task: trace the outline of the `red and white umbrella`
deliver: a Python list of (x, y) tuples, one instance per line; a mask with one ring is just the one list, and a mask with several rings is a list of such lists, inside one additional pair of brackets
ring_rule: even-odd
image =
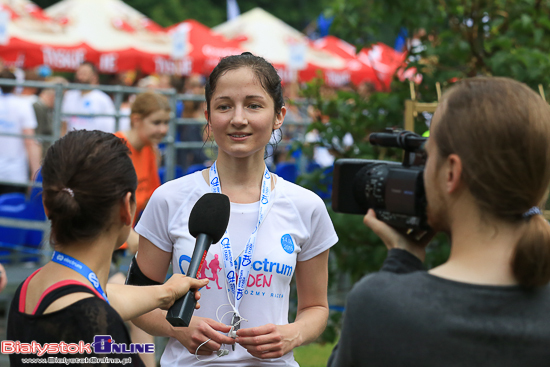
[(7, 65), (27, 68), (45, 64), (57, 70), (74, 70), (82, 62), (88, 59), (94, 60), (100, 55), (80, 40), (67, 37), (64, 24), (52, 19), (35, 4), (27, 0), (0, 0), (0, 56)]
[(274, 64), (284, 82), (301, 81), (308, 81), (317, 76), (322, 76), (329, 85), (337, 86), (346, 84), (351, 81), (352, 70), (348, 70), (348, 64), (344, 58), (314, 47), (306, 36), (260, 8), (256, 8), (213, 28), (213, 30), (231, 39), (242, 40), (241, 47), (247, 51), (264, 58)]
[(331, 35), (313, 41), (313, 46), (318, 49), (327, 51), (340, 57), (346, 60), (346, 69), (350, 71), (350, 78), (353, 83), (357, 85), (363, 82), (373, 83), (378, 88), (381, 84), (374, 69), (366, 64), (361, 62), (358, 58), (356, 52), (356, 47), (343, 40)]
[(422, 81), (422, 76), (418, 74), (416, 68), (410, 68), (405, 71), (407, 53), (398, 51), (382, 43), (378, 43), (367, 49), (363, 49), (359, 52), (358, 59), (363, 63), (373, 68), (376, 72), (380, 84), (379, 88), (383, 90), (389, 90), (391, 82), (396, 72), (398, 77), (402, 82), (406, 79), (411, 80), (418, 84)]
[(222, 57), (239, 54), (245, 51), (239, 46), (240, 42), (236, 40), (228, 40), (223, 36), (213, 31), (208, 27), (195, 20), (186, 20), (168, 28), (166, 31), (172, 41), (171, 48), (166, 50), (163, 54), (159, 54), (142, 62), (142, 69), (161, 74), (176, 74), (187, 75), (191, 73), (208, 74), (212, 71)]
[(74, 70), (84, 61), (90, 61), (96, 64), (101, 72), (108, 73), (139, 69), (146, 73), (187, 75), (193, 73), (209, 73), (221, 57), (242, 52), (237, 41), (228, 41), (200, 23), (190, 20), (166, 30), (120, 0), (64, 0), (48, 8), (44, 11), (27, 0), (0, 0), (3, 7), (7, 25), (8, 36), (4, 45), (0, 45), (0, 55), (6, 62), (27, 68), (45, 64), (56, 70)]
[(85, 44), (98, 53), (96, 57), (87, 59), (96, 63), (100, 72), (111, 73), (127, 70), (133, 70), (141, 67), (143, 57), (164, 53), (171, 47), (171, 40), (162, 27), (155, 23), (144, 15), (120, 0), (63, 0), (44, 10), (47, 15), (63, 25), (63, 32), (68, 40), (72, 40)]

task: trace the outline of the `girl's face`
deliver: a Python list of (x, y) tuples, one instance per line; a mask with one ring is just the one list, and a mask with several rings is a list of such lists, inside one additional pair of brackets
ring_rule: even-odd
[(158, 110), (145, 117), (138, 117), (133, 121), (139, 137), (146, 145), (155, 145), (160, 143), (166, 135), (168, 131), (170, 117), (170, 113), (165, 110)]
[(263, 159), (264, 150), (270, 139), (272, 131), (281, 128), (286, 112), (284, 105), (279, 115), (275, 113), (273, 99), (264, 89), (250, 68), (243, 67), (235, 70), (231, 70), (220, 76), (210, 102), (210, 117), (205, 110), (205, 115), (210, 129), (219, 148), (219, 154), (224, 154), (237, 158), (242, 158), (257, 155)]

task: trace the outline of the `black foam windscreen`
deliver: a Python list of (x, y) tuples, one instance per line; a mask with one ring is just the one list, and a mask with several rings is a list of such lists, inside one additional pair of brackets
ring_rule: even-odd
[(195, 204), (191, 211), (188, 225), (190, 234), (195, 237), (202, 233), (212, 237), (212, 243), (217, 243), (222, 237), (228, 225), (230, 213), (230, 200), (226, 195), (218, 193), (206, 193)]

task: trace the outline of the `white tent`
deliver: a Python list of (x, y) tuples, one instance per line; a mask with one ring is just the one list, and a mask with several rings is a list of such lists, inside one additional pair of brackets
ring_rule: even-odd
[(350, 72), (347, 68), (347, 63), (343, 58), (325, 51), (314, 48), (308, 38), (303, 34), (267, 12), (260, 8), (256, 8), (213, 28), (213, 30), (229, 38), (236, 39), (242, 39), (241, 47), (245, 50), (263, 57), (275, 65), (284, 81), (290, 81), (298, 79), (302, 81), (306, 81), (317, 76), (318, 72), (322, 73), (326, 81), (333, 85), (344, 84), (350, 80)]

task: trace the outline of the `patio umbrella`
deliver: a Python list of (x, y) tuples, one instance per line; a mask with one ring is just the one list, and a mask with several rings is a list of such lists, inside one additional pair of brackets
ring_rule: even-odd
[(209, 28), (194, 20), (187, 20), (167, 29), (161, 27), (120, 0), (64, 0), (46, 9), (46, 13), (51, 17), (62, 21), (66, 24), (67, 32), (76, 36), (100, 54), (97, 60), (100, 72), (115, 72), (138, 68), (148, 74), (188, 75), (192, 73), (207, 74), (215, 67), (221, 57), (243, 52), (239, 47), (239, 42), (227, 40), (222, 36), (213, 32)]
[(40, 7), (28, 0), (0, 0), (0, 56), (7, 65), (23, 68), (28, 68), (44, 64), (58, 70), (74, 70), (82, 62), (88, 59), (95, 60), (100, 55), (80, 40), (66, 34), (64, 24), (53, 19), (44, 13)]
[(160, 54), (143, 62), (143, 68), (161, 74), (165, 73), (187, 75), (192, 72), (205, 75), (210, 73), (218, 63), (221, 58), (230, 55), (240, 54), (245, 51), (239, 46), (240, 42), (235, 40), (229, 40), (197, 21), (191, 19), (179, 23), (166, 29), (168, 35), (171, 37), (172, 43), (171, 49), (165, 50), (164, 54)]
[(347, 84), (352, 78), (345, 59), (325, 51), (313, 47), (306, 36), (272, 15), (260, 8), (256, 8), (213, 28), (213, 30), (231, 39), (240, 40), (242, 48), (256, 55), (261, 56), (274, 64), (284, 82), (301, 81), (308, 81), (317, 76), (323, 77), (328, 84), (335, 86)]
[[(390, 90), (390, 85), (394, 75), (400, 68), (404, 67), (407, 55), (407, 53), (397, 51), (393, 48), (382, 43), (378, 43), (369, 48), (365, 48), (360, 51), (357, 58), (363, 63), (373, 68), (377, 74), (377, 78), (381, 84), (379, 89)], [(412, 78), (415, 75), (411, 75)], [(411, 74), (410, 70), (408, 73)]]
[(96, 63), (100, 71), (106, 73), (113, 73), (126, 70), (132, 70), (141, 67), (143, 59), (158, 54), (165, 53), (171, 46), (171, 40), (163, 28), (121, 0), (63, 0), (45, 9), (47, 16), (63, 25), (63, 32), (68, 39), (85, 44), (97, 53), (96, 58), (87, 58)]
[(318, 49), (327, 51), (340, 57), (346, 60), (346, 68), (350, 74), (350, 80), (357, 85), (363, 82), (368, 82), (374, 84), (377, 89), (381, 89), (382, 84), (373, 68), (359, 60), (356, 51), (356, 47), (343, 40), (331, 35), (313, 41), (313, 46)]

